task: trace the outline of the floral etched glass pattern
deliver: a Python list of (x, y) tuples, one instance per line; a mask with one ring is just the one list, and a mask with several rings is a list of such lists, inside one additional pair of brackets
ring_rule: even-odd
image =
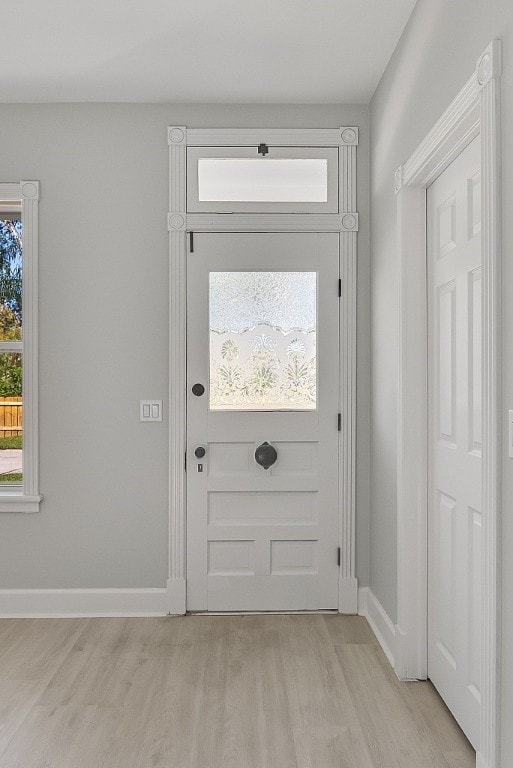
[(232, 272), (210, 272), (209, 301), (210, 333), (210, 410), (310, 410), (316, 408), (317, 367), (316, 354), (317, 272)]

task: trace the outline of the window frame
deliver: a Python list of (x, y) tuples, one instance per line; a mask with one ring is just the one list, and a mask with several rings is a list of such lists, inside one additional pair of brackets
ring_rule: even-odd
[[(37, 297), (38, 279), (38, 210), (40, 186), (38, 181), (21, 181), (17, 183), (0, 183), (0, 200), (4, 203), (21, 204), (21, 218), (23, 226), (23, 250), (22, 254), (23, 266), (22, 288), (23, 296), (23, 338), (21, 343), (16, 342), (16, 346), (21, 348), (23, 359), (22, 389), (23, 395), (23, 478), (21, 484), (6, 484), (0, 491), (0, 512), (13, 512), (32, 513), (38, 511), (42, 497), (39, 493), (38, 426), (38, 305)], [(12, 346), (12, 342), (0, 342), (0, 351), (9, 351), (8, 345)]]
[[(187, 211), (193, 213), (235, 213), (239, 212), (308, 214), (315, 213), (333, 214), (338, 212), (339, 205), (338, 194), (339, 166), (338, 147), (319, 147), (283, 146), (275, 145), (267, 145), (267, 153), (265, 157), (259, 154), (256, 146), (187, 146)], [(327, 160), (327, 184), (326, 188), (327, 198), (325, 202), (298, 201), (294, 202), (252, 201), (204, 201), (199, 199), (199, 183), (198, 172), (200, 159), (259, 159), (263, 164), (266, 160), (281, 159), (312, 160)]]

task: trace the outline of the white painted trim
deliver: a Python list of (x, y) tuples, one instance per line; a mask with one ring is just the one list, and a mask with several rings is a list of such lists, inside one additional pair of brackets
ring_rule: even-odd
[[(186, 488), (185, 465), (186, 435), (186, 233), (184, 229), (176, 230), (171, 229), (169, 234), (170, 256), (170, 326), (169, 427), (170, 453), (169, 516), (169, 581), (174, 584), (185, 584), (186, 574)], [(168, 136), (178, 139), (182, 133), (184, 138), (178, 143), (169, 142), (170, 177), (169, 198), (169, 221), (174, 214), (185, 211), (186, 187), (186, 151), (184, 127), (169, 127)], [(173, 590), (174, 600), (173, 612), (182, 614), (186, 612), (185, 588)]]
[(39, 511), (39, 506), (42, 499), (41, 495), (32, 496), (22, 493), (17, 494), (15, 490), (16, 486), (10, 486), (8, 490), (4, 490), (0, 491), (0, 512), (12, 512), (31, 513)]
[(478, 752), (476, 755), (476, 768), (492, 768), (490, 764), (484, 758), (482, 753)]
[(356, 327), (357, 239), (356, 233), (340, 233), (340, 250), (342, 293), (339, 310), (340, 314), (340, 410), (342, 422), (339, 443), (340, 468), (339, 473), (340, 535), (341, 558), (339, 600), (339, 612), (344, 613), (355, 613), (357, 606), (357, 585), (355, 556), (356, 496)]
[(481, 739), (479, 757), (488, 768), (497, 768), (500, 764), (500, 723), (501, 607), (500, 554), (501, 524), (500, 518), (502, 445), (501, 414), (501, 154), (500, 96), (501, 52), (500, 41), (494, 40), (477, 63), (477, 77), (480, 88), (481, 132), (482, 236), (483, 258), (483, 517), (483, 570), (484, 586), (483, 609), (483, 671)]
[(396, 628), (383, 607), (370, 588), (366, 587), (358, 589), (358, 614), (365, 617), (369, 624), (389, 661), (392, 667), (395, 667), (396, 644)]
[(394, 182), (397, 195), (400, 278), (399, 291), (399, 366), (397, 510), (398, 549), (398, 610), (396, 671), (400, 677), (423, 678), (427, 673), (427, 360), (425, 229), (425, 189), (479, 133), (481, 138), (483, 295), (483, 496), (484, 652), (482, 698), (481, 746), (476, 764), (488, 768), (499, 768), (499, 684), (500, 592), (499, 569), (499, 535), (501, 435), (500, 420), (500, 132), (499, 80), (501, 72), (501, 43), (494, 39), (479, 59), (473, 75), (418, 148), (396, 172)]
[[(9, 183), (0, 183), (0, 200), (5, 201), (16, 201), (18, 202), (22, 200), (21, 182)], [(33, 183), (38, 184), (38, 181)]]
[(192, 213), (184, 214), (184, 221), (182, 226), (177, 217), (173, 220), (176, 225), (169, 228), (176, 229), (185, 229), (196, 232), (208, 231), (215, 232), (250, 232), (289, 231), (293, 232), (306, 231), (358, 231), (358, 213), (346, 211), (342, 213), (322, 214), (311, 213), (301, 214), (246, 214), (242, 213), (226, 214)]
[[(252, 146), (264, 143), (270, 146), (302, 146), (306, 147), (353, 146), (358, 145), (358, 127), (342, 127), (335, 129), (271, 129), (267, 128), (247, 129), (186, 129), (186, 142), (188, 146)], [(170, 127), (168, 133), (176, 131), (178, 127)], [(176, 133), (177, 139), (183, 141)], [(177, 130), (185, 130), (182, 126)]]
[[(343, 230), (340, 234), (340, 272), (342, 293), (339, 309), (340, 410), (342, 423), (339, 438), (339, 496), (340, 520), (339, 543), (341, 550), (341, 561), (339, 591), (339, 613), (356, 613), (358, 598), (358, 583), (356, 577), (355, 533), (356, 525), (356, 371), (357, 337), (356, 333), (357, 303), (357, 240), (358, 214), (344, 213), (357, 211), (356, 182), (357, 173), (356, 156), (357, 149), (356, 144), (348, 142), (339, 149), (339, 211), (342, 218)], [(352, 129), (343, 129), (342, 135), (352, 139)]]
[(0, 341), (0, 352), (15, 351), (13, 352), (19, 351), (20, 353), (23, 349), (23, 341), (18, 341), (10, 342)]
[[(183, 126), (169, 126), (168, 133), (170, 172), (170, 205), (167, 219), (170, 243), (170, 429), (169, 580), (176, 585), (173, 612), (186, 613), (186, 483), (184, 465), (186, 442), (186, 233), (190, 231), (339, 231), (342, 292), (340, 307), (340, 375), (342, 427), (339, 444), (340, 458), (339, 502), (340, 506), (339, 539), (342, 554), (339, 589), (339, 612), (355, 613), (357, 609), (357, 584), (355, 564), (355, 467), (356, 445), (356, 302), (358, 214), (356, 208), (356, 153), (358, 141), (358, 127), (344, 127), (332, 129), (190, 129)], [(284, 146), (339, 146), (339, 202), (337, 214), (192, 214), (186, 211), (186, 146), (234, 146), (253, 145), (261, 143)]]
[[(462, 150), (466, 146), (479, 134), (479, 104), (476, 78), (474, 74), (469, 80), (419, 146), (402, 166), (401, 179), (402, 186), (412, 186), (420, 183), (426, 187), (437, 178)], [(396, 176), (396, 192), (398, 185)]]
[(167, 588), (151, 588), (133, 589), (112, 588), (111, 589), (0, 589), (0, 618), (43, 617), (47, 618), (66, 617), (109, 616), (161, 616), (170, 614), (168, 592)]
[(42, 498), (39, 493), (38, 469), (39, 465), (38, 454), (38, 206), (40, 195), (40, 181), (24, 180), (17, 183), (0, 183), (0, 199), (4, 201), (11, 200), (21, 200), (21, 213), (23, 225), (23, 424), (23, 483), (21, 492), (16, 492), (14, 485), (0, 493), (0, 511), (30, 513), (37, 512)]

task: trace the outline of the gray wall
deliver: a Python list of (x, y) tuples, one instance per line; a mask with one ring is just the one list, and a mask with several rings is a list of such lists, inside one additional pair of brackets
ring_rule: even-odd
[[(370, 586), (392, 619), (396, 619), (396, 420), (397, 376), (397, 294), (396, 205), (393, 190), (394, 169), (408, 157), (472, 73), (475, 61), (493, 38), (502, 37), (504, 49), (503, 86), (503, 193), (504, 197), (503, 262), (503, 286), (513, 286), (513, 219), (508, 213), (513, 196), (513, 6), (510, 0), (420, 0), (371, 102), (371, 361), (371, 444)], [(510, 603), (510, 591), (513, 579), (513, 462), (503, 448), (503, 525), (502, 544), (504, 601), (503, 612), (503, 646), (508, 650), (513, 647), (513, 614)], [(503, 766), (513, 766), (513, 654), (509, 653), (503, 658)], [(513, 305), (503, 303), (503, 412), (513, 407)]]
[(168, 123), (196, 127), (332, 127), (357, 124), (361, 129), (358, 196), (361, 225), (359, 260), (358, 453), (358, 573), (364, 585), (368, 577), (369, 378), (368, 109), (363, 106), (200, 106), (83, 104), (79, 105), (0, 105), (0, 180), (40, 179), (41, 183), (40, 236), (40, 488), (45, 497), (39, 515), (0, 514), (0, 588), (73, 588), (166, 586), (168, 550), (168, 414), (162, 424), (141, 424), (138, 420), (138, 401), (142, 398), (161, 398), (168, 403), (168, 238), (165, 219), (168, 205), (168, 153), (166, 130)]

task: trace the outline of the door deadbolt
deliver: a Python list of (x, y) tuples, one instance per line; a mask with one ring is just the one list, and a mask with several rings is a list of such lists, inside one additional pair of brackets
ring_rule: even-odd
[(203, 395), (205, 391), (205, 387), (200, 383), (195, 383), (192, 387), (192, 392), (195, 396), (199, 397)]

